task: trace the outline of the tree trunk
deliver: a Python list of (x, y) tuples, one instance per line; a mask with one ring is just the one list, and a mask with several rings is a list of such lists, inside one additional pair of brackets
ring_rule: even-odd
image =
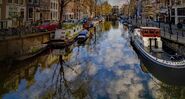
[(168, 18), (169, 22), (168, 20), (170, 30), (170, 34), (173, 34), (172, 31), (171, 18), (170, 11), (171, 9), (170, 8), (171, 4), (170, 6), (170, 0), (168, 0)]
[(61, 0), (60, 9), (60, 14), (59, 25), (59, 29), (62, 29), (62, 24), (63, 18), (64, 6), (64, 0)]

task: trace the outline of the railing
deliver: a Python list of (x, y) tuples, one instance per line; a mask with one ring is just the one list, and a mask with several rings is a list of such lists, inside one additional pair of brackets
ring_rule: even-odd
[(185, 44), (185, 37), (184, 37), (177, 35), (172, 34), (163, 32), (161, 32), (161, 37), (174, 41), (180, 43)]
[(4, 40), (10, 37), (10, 38), (13, 37), (18, 37), (27, 36), (27, 35), (39, 33), (40, 35), (40, 33), (44, 33), (47, 31), (42, 31), (38, 29), (30, 27), (18, 27), (20, 28), (15, 28), (5, 29), (1, 29), (0, 32), (0, 40)]
[(41, 32), (39, 30), (31, 27), (18, 27), (20, 28), (16, 28), (2, 29), (0, 31), (0, 36), (16, 36), (28, 34), (32, 33)]
[(138, 42), (134, 41), (134, 42), (138, 48), (142, 50), (148, 57), (149, 58), (150, 58), (157, 61), (158, 63), (162, 63), (169, 66), (170, 67), (171, 65), (173, 69), (173, 66), (181, 67), (182, 65), (184, 68), (185, 64), (185, 60), (179, 61), (180, 62), (169, 61), (161, 59), (158, 58), (153, 56), (147, 52), (142, 48), (141, 47), (140, 45), (142, 44), (139, 45)]

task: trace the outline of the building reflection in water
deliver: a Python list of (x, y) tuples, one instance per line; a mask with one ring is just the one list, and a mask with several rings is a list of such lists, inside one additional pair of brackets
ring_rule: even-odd
[(12, 65), (13, 69), (12, 68), (4, 70), (1, 69), (1, 71), (6, 71), (6, 73), (2, 72), (0, 73), (4, 73), (0, 75), (4, 75), (0, 78), (1, 79), (0, 94), (2, 94), (8, 92), (10, 90), (15, 90), (19, 89), (19, 86), (21, 82), (24, 78), (25, 81), (26, 79), (27, 85), (25, 86), (30, 87), (33, 83), (34, 85), (35, 81), (34, 77), (37, 71), (38, 71), (38, 67), (41, 70), (46, 70), (44, 69), (50, 68), (51, 65), (56, 62), (56, 61), (58, 57), (51, 54), (52, 55), (42, 55), (33, 59), (29, 60), (27, 60), (24, 62)]
[(119, 22), (118, 21), (114, 21), (112, 22), (113, 26), (112, 24), (113, 29), (118, 29), (119, 27)]

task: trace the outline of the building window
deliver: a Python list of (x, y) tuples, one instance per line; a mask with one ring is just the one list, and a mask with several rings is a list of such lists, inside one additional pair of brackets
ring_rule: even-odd
[(0, 21), (0, 29), (4, 29), (7, 28), (7, 21)]
[(23, 5), (22, 4), (25, 2), (23, 0), (19, 0), (19, 4)]
[(178, 8), (177, 11), (178, 16), (185, 16), (185, 8)]
[(12, 3), (12, 0), (8, 0), (8, 3)]
[(171, 15), (175, 15), (175, 9), (172, 9), (171, 11)]
[(29, 3), (32, 3), (32, 0), (28, 0)]
[(18, 4), (18, 0), (15, 0), (14, 3)]
[(53, 19), (53, 13), (51, 11), (51, 19)]
[(29, 18), (33, 18), (33, 8), (29, 8), (29, 12), (28, 10), (29, 14)]
[(24, 9), (22, 9), (20, 14), (21, 18), (24, 18)]
[(40, 2), (38, 0), (34, 0), (34, 3), (38, 4)]

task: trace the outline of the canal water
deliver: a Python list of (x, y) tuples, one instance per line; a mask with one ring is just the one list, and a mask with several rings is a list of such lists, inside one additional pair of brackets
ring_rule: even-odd
[(168, 85), (158, 80), (149, 73), (146, 68), (140, 61), (137, 55), (128, 41), (122, 25), (117, 22), (105, 22), (98, 26), (96, 30), (97, 31), (92, 39), (87, 40), (85, 44), (74, 44), (64, 49), (49, 49), (41, 55), (32, 59), (30, 59), (20, 63), (15, 63), (12, 65), (8, 65), (1, 69), (0, 78), (0, 96), (4, 99), (41, 99), (39, 98), (48, 99), (114, 99), (139, 99), (137, 98), (146, 99), (185, 99), (185, 87), (172, 85)]

